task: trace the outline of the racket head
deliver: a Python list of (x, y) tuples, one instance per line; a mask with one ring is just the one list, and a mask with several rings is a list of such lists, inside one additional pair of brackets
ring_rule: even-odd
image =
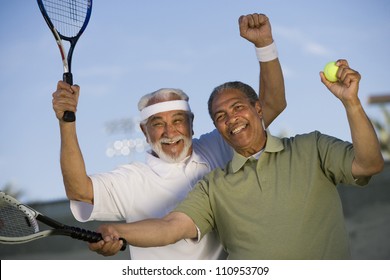
[[(90, 242), (97, 242), (103, 239), (102, 238), (101, 234), (96, 232), (76, 227), (65, 225), (44, 215), (32, 208), (20, 202), (11, 196), (1, 191), (0, 192), (0, 243), (7, 244), (18, 244), (32, 241), (52, 235), (57, 235), (68, 236), (75, 239)], [(40, 231), (38, 221), (54, 229), (51, 229)], [(126, 249), (127, 243), (125, 239), (121, 238), (123, 242), (122, 251)]]
[(79, 38), (87, 26), (91, 15), (92, 7), (92, 0), (37, 0), (38, 5), (44, 18), (50, 29), (55, 30), (61, 39), (73, 42)]
[[(64, 68), (64, 76), (63, 80), (72, 85), (73, 83), (71, 75), (71, 65), (73, 52), (75, 45), (87, 26), (92, 12), (92, 0), (37, 0), (37, 3), (43, 16), (57, 43), (61, 54)], [(61, 40), (66, 40), (71, 44), (67, 55)]]
[(6, 238), (23, 238), (24, 236), (31, 235), (35, 234), (39, 232), (39, 227), (38, 223), (36, 219), (37, 212), (24, 205), (14, 198), (8, 195), (3, 192), (0, 192), (0, 236)]

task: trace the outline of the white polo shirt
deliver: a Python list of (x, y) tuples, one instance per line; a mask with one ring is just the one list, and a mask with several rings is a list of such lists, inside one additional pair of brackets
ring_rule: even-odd
[[(217, 167), (224, 167), (232, 157), (232, 149), (227, 145), (218, 132), (215, 130), (210, 133), (202, 135), (199, 139), (193, 139), (193, 154), (183, 163), (168, 163), (157, 158), (148, 151), (145, 163), (136, 162), (120, 166), (111, 172), (96, 174), (91, 176), (94, 190), (94, 205), (76, 201), (71, 201), (71, 209), (74, 216), (78, 221), (84, 222), (93, 220), (110, 221), (122, 221), (131, 222), (151, 218), (160, 218), (171, 212), (180, 201), (184, 199), (196, 182), (209, 172)], [(162, 247), (143, 248), (130, 246), (131, 259), (225, 259), (226, 255), (214, 233), (210, 233), (202, 239), (200, 243), (195, 244), (182, 240), (174, 244)]]

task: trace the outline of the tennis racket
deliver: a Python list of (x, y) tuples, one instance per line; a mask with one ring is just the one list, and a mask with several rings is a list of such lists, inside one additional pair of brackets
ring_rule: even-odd
[[(60, 51), (63, 64), (63, 68), (64, 72), (63, 77), (63, 81), (67, 82), (68, 84), (73, 85), (73, 78), (71, 70), (72, 56), (76, 44), (88, 24), (90, 18), (92, 7), (92, 0), (37, 0), (38, 5), (43, 16), (52, 33), (54, 36)], [(62, 119), (67, 122), (75, 122), (75, 113), (70, 111), (65, 111)], [(67, 56), (62, 40), (68, 41), (70, 44), (69, 50)]]
[[(18, 244), (32, 241), (49, 236), (58, 235), (68, 236), (72, 238), (93, 243), (102, 240), (102, 234), (77, 227), (67, 226), (44, 215), (30, 207), (20, 202), (11, 196), (4, 193), (5, 192), (0, 192), (0, 243), (9, 244)], [(40, 230), (38, 221), (51, 228), (46, 230)], [(127, 244), (125, 239), (121, 238), (123, 242), (122, 251), (126, 250)]]

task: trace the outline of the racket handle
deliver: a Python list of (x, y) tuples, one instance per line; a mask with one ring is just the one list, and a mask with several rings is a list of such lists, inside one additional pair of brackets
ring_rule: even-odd
[[(76, 120), (75, 113), (70, 111), (65, 111), (63, 116), (62, 119), (66, 122), (74, 122)], [(69, 84), (69, 85), (73, 85), (73, 78), (72, 73), (68, 72), (63, 74), (63, 81)]]
[[(76, 227), (69, 227), (69, 228), (71, 231), (71, 235), (70, 235), (72, 238), (81, 240), (93, 243), (95, 243), (103, 239), (101, 234), (99, 233)], [(123, 241), (123, 244), (120, 250), (123, 251), (125, 250), (127, 246), (127, 241), (123, 238), (121, 238), (119, 239)]]

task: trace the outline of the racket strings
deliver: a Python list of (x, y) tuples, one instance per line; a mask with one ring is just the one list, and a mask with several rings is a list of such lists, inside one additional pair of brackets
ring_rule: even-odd
[(0, 205), (0, 236), (11, 237), (20, 237), (36, 233), (39, 229), (37, 222), (34, 218), (27, 215), (21, 210), (1, 200)]
[(86, 18), (89, 2), (90, 1), (84, 0), (42, 0), (43, 4), (47, 13), (58, 32), (64, 36), (69, 37), (75, 37), (79, 32), (83, 26)]

